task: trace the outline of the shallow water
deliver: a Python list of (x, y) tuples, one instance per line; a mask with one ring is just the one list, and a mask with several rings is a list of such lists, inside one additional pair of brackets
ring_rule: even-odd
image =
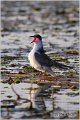
[[(1, 32), (2, 37), (1, 42), (1, 71), (2, 75), (1, 77), (1, 81), (5, 81), (9, 79), (10, 79), (10, 75), (6, 76), (5, 74), (24, 73), (23, 68), (25, 66), (29, 66), (28, 57), (27, 59), (28, 54), (32, 48), (34, 44), (30, 44), (31, 40), (29, 36), (34, 34), (37, 33), (42, 35), (43, 37), (43, 44), (47, 54), (53, 59), (55, 59), (58, 61), (67, 65), (74, 66), (74, 70), (62, 70), (54, 69), (55, 76), (56, 75), (60, 75), (65, 77), (65, 79), (63, 80), (59, 78), (56, 82), (55, 80), (56, 85), (43, 85), (31, 83), (27, 83), (27, 81), (34, 80), (36, 81), (40, 79), (36, 74), (31, 73), (27, 73), (27, 77), (16, 76), (11, 76), (11, 78), (16, 81), (14, 81), (10, 83), (1, 82), (0, 84), (1, 88), (1, 115), (2, 119), (27, 119), (31, 118), (56, 119), (74, 119), (78, 118), (79, 110), (79, 72), (78, 68), (79, 64), (79, 50), (78, 52), (79, 45), (78, 47), (79, 41), (79, 24), (78, 20), (79, 16), (78, 11), (78, 2), (68, 2), (70, 3), (64, 2), (50, 2), (28, 2), (30, 1), (15, 2), (3, 1), (2, 3), (1, 1), (2, 7), (2, 15), (1, 19), (2, 23)], [(69, 80), (67, 82), (66, 77), (71, 79)], [(48, 78), (45, 79), (48, 80)], [(59, 9), (56, 8), (58, 7)]]

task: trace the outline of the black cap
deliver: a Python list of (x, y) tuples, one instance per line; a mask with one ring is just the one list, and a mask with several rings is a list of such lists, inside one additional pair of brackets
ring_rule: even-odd
[(39, 34), (35, 34), (35, 35), (29, 37), (36, 37), (40, 39), (41, 41), (42, 39), (42, 38)]

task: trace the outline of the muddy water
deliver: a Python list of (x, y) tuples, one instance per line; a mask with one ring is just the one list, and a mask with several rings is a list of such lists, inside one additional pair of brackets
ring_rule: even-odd
[[(2, 11), (1, 24), (1, 33), (2, 37), (1, 42), (1, 71), (2, 75), (1, 77), (1, 81), (6, 80), (13, 79), (17, 82), (14, 82), (14, 81), (10, 83), (6, 82), (6, 83), (1, 82), (0, 84), (1, 88), (1, 115), (2, 119), (26, 119), (33, 118), (60, 119), (74, 119), (78, 118), (79, 110), (79, 75), (78, 71), (79, 61), (79, 50), (78, 52), (79, 44), (79, 27), (78, 29), (79, 24), (78, 20), (79, 16), (78, 11), (79, 10), (78, 6), (78, 2), (68, 2), (70, 3), (64, 2), (27, 2), (21, 1), (23, 2), (16, 2), (5, 1), (1, 2)], [(58, 61), (67, 65), (74, 66), (74, 70), (64, 70), (54, 69), (54, 71), (55, 75), (59, 75), (64, 76), (65, 79), (60, 81), (60, 79), (57, 80), (59, 81), (55, 81), (55, 85), (43, 85), (31, 83), (23, 82), (25, 81), (29, 81), (35, 79), (35, 80), (39, 80), (39, 76), (38, 76), (31, 71), (28, 72), (30, 73), (26, 73), (27, 77), (23, 77), (19, 76), (15, 77), (11, 76), (6, 76), (6, 74), (22, 73), (26, 72), (23, 69), (24, 66), (29, 66), (29, 63), (27, 57), (33, 45), (34, 44), (30, 44), (31, 40), (32, 39), (28, 36), (35, 34), (36, 33), (41, 34), (43, 37), (43, 44), (47, 54), (53, 59), (55, 59)], [(66, 77), (71, 79), (67, 81), (66, 82)]]

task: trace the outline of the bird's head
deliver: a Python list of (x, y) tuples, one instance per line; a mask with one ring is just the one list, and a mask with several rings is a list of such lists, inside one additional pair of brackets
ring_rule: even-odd
[(31, 43), (34, 43), (39, 44), (37, 43), (42, 42), (42, 37), (38, 34), (36, 34), (32, 36), (29, 36), (33, 38)]

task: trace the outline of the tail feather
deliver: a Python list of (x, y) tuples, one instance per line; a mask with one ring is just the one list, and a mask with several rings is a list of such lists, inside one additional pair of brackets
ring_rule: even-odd
[(73, 69), (73, 67), (72, 66), (68, 66), (61, 63), (56, 62), (58, 61), (53, 61), (53, 65), (54, 67), (58, 67), (60, 69)]

